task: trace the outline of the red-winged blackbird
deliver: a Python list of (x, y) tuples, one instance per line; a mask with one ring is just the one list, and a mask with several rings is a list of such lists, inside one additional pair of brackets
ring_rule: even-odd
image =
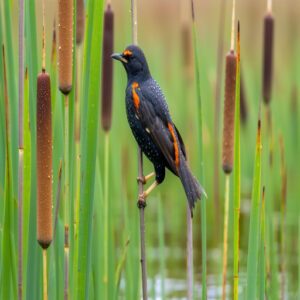
[[(113, 54), (111, 58), (121, 61), (126, 71), (128, 80), (126, 91), (126, 108), (128, 121), (134, 136), (142, 151), (154, 165), (156, 180), (139, 198), (146, 198), (153, 189), (164, 180), (166, 167), (172, 172), (179, 177), (183, 185), (190, 206), (191, 212), (195, 205), (196, 200), (206, 193), (191, 172), (186, 161), (186, 150), (181, 136), (171, 118), (166, 100), (158, 84), (151, 76), (146, 59), (142, 50), (136, 46), (132, 45), (127, 47), (123, 53), (117, 54)], [(144, 183), (155, 174), (153, 173), (141, 179)]]

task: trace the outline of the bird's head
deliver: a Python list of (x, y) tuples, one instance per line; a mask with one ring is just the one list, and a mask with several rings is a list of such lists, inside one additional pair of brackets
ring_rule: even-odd
[(128, 79), (129, 80), (135, 79), (136, 78), (145, 79), (150, 76), (150, 74), (147, 62), (145, 56), (143, 52), (139, 47), (134, 45), (130, 45), (121, 53), (116, 53), (112, 54), (112, 58), (121, 61), (127, 73)]

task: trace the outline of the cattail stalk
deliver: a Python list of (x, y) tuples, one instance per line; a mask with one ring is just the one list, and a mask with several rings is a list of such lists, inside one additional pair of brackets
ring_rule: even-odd
[(264, 35), (263, 58), (263, 97), (265, 104), (269, 104), (271, 100), (272, 79), (273, 73), (272, 75), (273, 69), (273, 49), (274, 23), (274, 19), (272, 15), (272, 1), (268, 0), (268, 8), (267, 13), (264, 18)]
[(239, 272), (239, 250), (240, 230), (240, 226), (239, 222), (240, 216), (240, 98), (240, 36), (240, 24), (238, 21), (237, 40), (237, 52), (236, 83), (235, 96), (236, 100), (235, 113), (234, 136), (234, 161), (235, 165), (234, 180), (234, 243), (233, 248), (234, 258), (233, 272), (234, 274), (234, 285), (233, 289), (234, 293), (234, 300), (238, 299)]
[(76, 44), (79, 45), (82, 43), (84, 37), (85, 23), (85, 15), (84, 0), (77, 0), (76, 5)]
[(79, 51), (76, 51), (76, 66), (77, 70), (76, 75), (75, 103), (75, 154), (76, 162), (75, 188), (76, 186), (75, 193), (74, 218), (74, 254), (73, 259), (74, 257), (73, 270), (73, 283), (75, 284), (77, 283), (78, 267), (78, 231), (79, 217), (80, 195), (80, 189), (81, 191), (80, 182), (81, 163), (80, 140), (80, 124), (81, 120), (80, 107), (80, 94), (81, 96), (79, 85), (81, 72), (79, 70), (80, 61), (79, 58)]
[(109, 201), (108, 197), (109, 187), (109, 133), (107, 132), (106, 131), (105, 136), (104, 163), (104, 216), (104, 276), (103, 280), (104, 284), (104, 298), (108, 300), (109, 274)]
[(230, 176), (227, 174), (225, 178), (225, 193), (224, 214), (224, 221), (223, 242), (223, 263), (222, 284), (222, 300), (226, 300), (226, 284), (227, 264), (228, 243), (228, 226), (229, 206), (229, 202), (230, 180)]
[(64, 234), (64, 255), (65, 261), (64, 266), (65, 268), (64, 273), (65, 279), (64, 284), (64, 299), (67, 300), (69, 295), (68, 290), (69, 292), (69, 282), (68, 278), (69, 270), (69, 222), (70, 224), (69, 215), (70, 204), (69, 193), (69, 102), (68, 104), (69, 99), (68, 95), (65, 95), (65, 109), (64, 116), (65, 120), (64, 129), (64, 171), (65, 177), (64, 196), (65, 200), (64, 219), (65, 223)]
[(217, 62), (215, 94), (214, 125), (214, 186), (214, 194), (213, 194), (216, 212), (216, 218), (220, 218), (220, 168), (219, 170), (220, 164), (220, 128), (221, 104), (221, 86), (223, 63), (224, 42), (225, 12), (224, 14), (225, 8), (225, 0), (222, 0), (221, 4), (219, 20), (219, 26), (217, 54)]
[(64, 291), (64, 299), (69, 299), (69, 224), (69, 210), (70, 206), (69, 191), (69, 102), (68, 95), (72, 88), (72, 78), (73, 40), (73, 0), (59, 0), (58, 13), (59, 17), (58, 34), (59, 40), (58, 55), (59, 77), (59, 88), (64, 95), (65, 93), (65, 113), (64, 136), (64, 163), (65, 185), (64, 189), (65, 207), (64, 217), (65, 225), (65, 234), (64, 257), (65, 261), (64, 266), (65, 270)]
[(235, 20), (235, 0), (233, 0), (232, 9), (232, 19), (231, 42), (231, 48), (229, 52), (226, 56), (225, 65), (225, 92), (224, 107), (223, 130), (222, 164), (223, 170), (225, 173), (225, 196), (224, 219), (223, 248), (223, 257), (222, 290), (222, 299), (226, 299), (226, 288), (227, 266), (228, 238), (228, 224), (229, 212), (228, 208), (229, 204), (230, 186), (230, 176), (233, 167), (234, 151), (234, 137), (235, 115), (236, 80), (237, 62), (237, 57), (234, 51), (234, 42)]
[(42, 64), (42, 72), (38, 75), (37, 82), (37, 181), (38, 191), (37, 195), (38, 199), (37, 208), (37, 221), (38, 241), (43, 249), (43, 283), (44, 289), (43, 300), (47, 299), (47, 264), (46, 251), (50, 244), (53, 238), (52, 223), (52, 126), (51, 103), (51, 86), (50, 77), (45, 68), (46, 61), (45, 38), (45, 4), (43, 0), (43, 31)]
[(18, 167), (18, 299), (22, 299), (22, 293), (23, 253), (23, 206), (24, 176), (23, 177), (24, 169), (24, 120), (23, 122), (24, 116), (24, 0), (19, 0), (19, 147), (18, 152), (19, 156)]
[(48, 287), (47, 278), (47, 250), (45, 249), (43, 249), (43, 300), (48, 300), (48, 292), (47, 285)]
[(223, 132), (223, 164), (223, 170), (226, 174), (230, 174), (232, 172), (233, 164), (234, 130), (235, 99), (236, 77), (236, 67), (237, 57), (234, 51), (234, 33), (235, 11), (235, 0), (233, 0), (232, 17), (231, 47), (231, 49), (226, 56), (225, 69), (225, 93), (224, 112), (224, 116), (223, 123), (224, 121)]

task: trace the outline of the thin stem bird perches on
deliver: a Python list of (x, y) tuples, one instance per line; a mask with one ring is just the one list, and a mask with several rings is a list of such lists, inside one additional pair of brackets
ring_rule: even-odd
[(22, 292), (23, 254), (23, 217), (23, 205), (24, 175), (24, 136), (24, 72), (24, 0), (19, 0), (19, 148), (18, 155), (19, 153), (18, 170), (18, 299), (22, 299)]
[[(144, 210), (146, 206), (145, 199), (141, 199), (140, 195), (143, 195), (143, 182), (140, 180), (138, 180), (138, 189), (139, 197), (138, 204), (140, 216), (140, 226), (141, 258), (142, 280), (142, 288), (143, 300), (147, 300), (147, 277), (146, 260), (145, 237), (145, 229)], [(132, 36), (133, 44), (137, 45), (138, 41), (137, 40), (137, 0), (131, 0), (131, 6)], [(138, 147), (138, 177), (143, 179), (143, 157), (142, 152), (140, 147)]]

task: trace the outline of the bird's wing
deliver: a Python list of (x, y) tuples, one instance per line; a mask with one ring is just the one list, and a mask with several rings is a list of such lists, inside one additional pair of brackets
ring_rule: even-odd
[[(171, 119), (168, 106), (166, 100), (166, 99), (160, 87), (156, 81), (152, 78), (151, 79), (147, 81), (147, 87), (146, 89), (142, 88), (142, 93), (145, 99), (151, 102), (157, 115), (163, 120), (167, 120), (171, 121)], [(173, 123), (178, 139), (182, 153), (185, 159), (186, 159), (186, 149), (182, 138), (179, 132), (174, 123)]]
[(137, 114), (143, 127), (144, 127), (146, 131), (151, 137), (154, 142), (162, 152), (170, 167), (175, 174), (178, 174), (178, 169), (183, 152), (178, 135), (176, 129), (167, 112), (160, 110), (158, 110), (158, 106), (153, 104), (153, 102), (146, 98), (141, 90), (137, 89), (136, 93), (139, 99), (139, 105), (137, 109)]

